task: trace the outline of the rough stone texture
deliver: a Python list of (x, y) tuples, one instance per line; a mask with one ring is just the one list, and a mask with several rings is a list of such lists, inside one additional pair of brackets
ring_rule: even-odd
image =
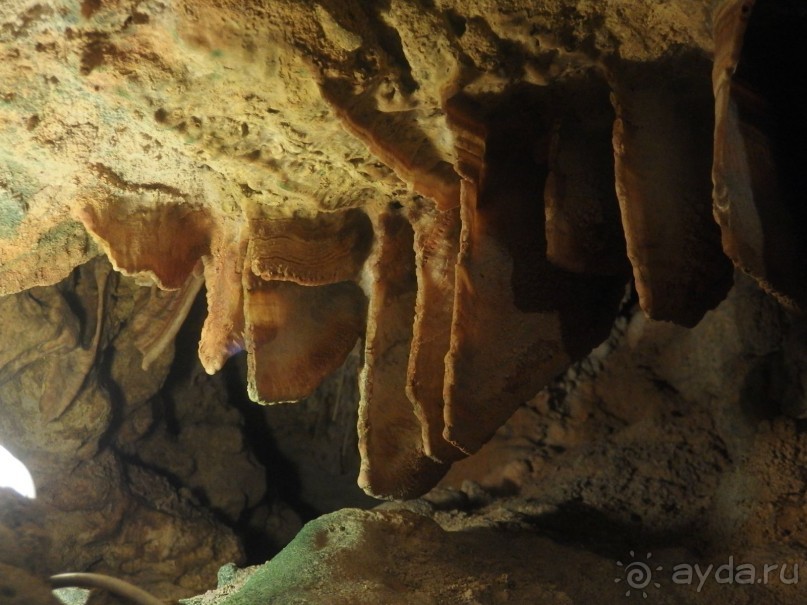
[[(284, 552), (240, 582), (187, 602), (193, 605), (255, 605), (272, 601), (298, 603), (446, 603), (451, 605), (510, 603), (624, 603), (629, 587), (626, 567), (633, 561), (650, 563), (653, 582), (631, 590), (631, 598), (656, 603), (796, 604), (804, 601), (803, 583), (793, 583), (795, 564), (801, 569), (807, 533), (803, 519), (805, 482), (800, 469), (805, 448), (798, 422), (781, 416), (781, 391), (789, 383), (783, 335), (792, 329), (793, 321), (748, 278), (740, 275), (727, 300), (691, 330), (645, 319), (633, 302), (627, 304), (608, 341), (516, 414), (478, 454), (455, 464), (442, 485), (418, 500), (383, 505), (373, 511), (344, 510), (309, 523)], [(753, 565), (757, 575), (749, 586), (747, 576), (734, 575), (735, 583), (715, 582), (714, 570), (731, 562), (735, 574), (741, 565)], [(698, 577), (672, 576), (681, 564), (713, 568), (699, 591)], [(768, 582), (757, 582), (766, 564), (779, 566)], [(784, 564), (786, 583), (778, 580)]]
[[(78, 394), (57, 417), (45, 418), (40, 393), (60, 393), (76, 380), (73, 357), (93, 336), (99, 286), (94, 265), (109, 265), (101, 259), (81, 268), (57, 286), (43, 287), (0, 299), (5, 338), (0, 365), (2, 380), (2, 413), (0, 417), (0, 441), (27, 464), (36, 482), (39, 508), (38, 521), (51, 545), (43, 562), (51, 572), (92, 570), (118, 575), (167, 596), (183, 596), (208, 586), (221, 557), (241, 561), (242, 550), (231, 529), (213, 517), (211, 509), (235, 519), (264, 496), (264, 470), (245, 455), (239, 414), (223, 405), (222, 394), (204, 373), (208, 384), (172, 376), (174, 388), (159, 392), (169, 372), (171, 355), (163, 355), (147, 373), (140, 369), (140, 357), (128, 325), (150, 290), (114, 276), (107, 289), (103, 336), (95, 361), (79, 384)], [(193, 384), (182, 387), (182, 379)]]
[[(437, 273), (457, 284), (434, 288), (423, 279), (428, 260), (420, 256), (415, 301), (445, 312), (452, 297), (451, 339), (432, 346), (428, 358), (448, 360), (443, 367), (418, 364), (425, 340), (414, 333), (397, 354), (409, 371), (390, 385), (391, 394), (362, 402), (376, 426), (408, 424), (387, 448), (363, 447), (363, 469), (407, 466), (384, 481), (361, 480), (367, 491), (381, 497), (417, 495), (433, 485), (448, 462), (478, 449), (519, 404), (601, 340), (623, 286), (625, 249), (632, 263), (643, 308), (651, 315), (693, 325), (725, 295), (729, 263), (719, 253), (719, 238), (709, 212), (711, 2), (684, 0), (653, 5), (640, 2), (490, 1), (291, 2), (121, 1), (11, 0), (0, 10), (0, 122), (0, 294), (51, 284), (100, 251), (124, 274), (180, 293), (168, 297), (160, 325), (138, 341), (146, 366), (164, 350), (204, 278), (209, 310), (198, 351), (205, 370), (214, 374), (236, 352), (247, 349), (250, 398), (263, 404), (304, 398), (342, 363), (365, 325), (357, 280), (371, 299), (382, 277), (361, 266), (371, 247), (366, 218), (393, 204), (412, 223), (420, 216), (455, 211), (462, 197), (461, 231), (446, 230), (433, 249), (459, 250), (459, 270)], [(568, 97), (593, 82), (598, 143), (577, 167), (567, 165), (581, 133), (569, 127)], [(683, 64), (694, 89), (672, 103), (700, 102), (694, 120), (653, 100)], [(527, 335), (498, 367), (488, 368), (477, 353), (492, 344), (476, 335), (507, 329), (512, 339), (522, 323)], [(617, 216), (609, 186), (614, 158), (602, 135), (613, 114), (606, 92), (614, 89), (616, 178), (622, 216)], [(46, 397), (45, 418), (61, 415), (80, 386), (80, 370), (58, 398)], [(449, 118), (456, 99), (468, 99), (482, 108), (457, 130)], [(466, 169), (464, 130), (479, 136), (476, 177)], [(590, 164), (596, 174), (583, 194), (564, 184)], [(70, 357), (75, 368), (92, 364), (95, 341)], [(414, 315), (400, 307), (401, 321), (420, 323), (428, 307)], [(354, 223), (361, 228), (347, 238), (329, 237)], [(366, 364), (384, 364), (369, 344)], [(512, 395), (491, 405), (492, 394), (504, 388)], [(485, 409), (480, 421), (469, 420), (469, 409)], [(376, 249), (384, 248), (385, 234), (376, 227)], [(429, 286), (439, 297), (417, 294)], [(672, 137), (691, 128), (693, 137)]]
[(724, 299), (731, 285), (732, 265), (722, 253), (718, 227), (712, 219), (711, 179), (714, 100), (709, 91), (709, 61), (699, 53), (672, 54), (667, 64), (636, 64), (631, 62), (615, 65), (610, 74), (616, 118), (613, 135), (617, 195), (619, 199), (629, 258), (633, 267), (634, 279), (643, 310), (653, 319), (672, 321), (688, 327), (696, 325), (707, 311)]
[(17, 567), (0, 563), (0, 596), (4, 605), (57, 605), (61, 604), (53, 595), (49, 586), (42, 578), (32, 575)]
[[(350, 363), (297, 409), (287, 408), (263, 409), (246, 400), (243, 357), (235, 360), (219, 376), (206, 375), (195, 353), (202, 321), (204, 296), (199, 297), (180, 332), (144, 371), (136, 327), (164, 294), (113, 274), (106, 290), (106, 311), (97, 359), (78, 383), (79, 391), (59, 416), (47, 421), (42, 412), (42, 392), (63, 393), (65, 384), (77, 384), (72, 355), (87, 353), (96, 331), (98, 292), (97, 275), (108, 275), (109, 263), (99, 258), (54, 287), (42, 287), (0, 299), (3, 331), (9, 338), (1, 350), (0, 441), (25, 462), (33, 474), (38, 494), (37, 506), (26, 513), (39, 534), (16, 522), (27, 540), (47, 540), (46, 557), (29, 559), (17, 538), (0, 538), (0, 562), (15, 566), (18, 572), (39, 574), (89, 570), (122, 577), (165, 598), (191, 595), (212, 586), (216, 568), (225, 561), (263, 560), (288, 543), (306, 520), (346, 505), (367, 506), (375, 503), (355, 486), (359, 463), (356, 446), (357, 354), (350, 355)], [(0, 508), (10, 514), (24, 510), (22, 502)]]
[(0, 601), (5, 605), (53, 605), (57, 604), (46, 582), (47, 576), (53, 573), (52, 544), (44, 524), (44, 507), (38, 503), (33, 503), (10, 489), (0, 488)]
[[(708, 0), (507, 0), (240, 2), (232, 0), (6, 0), (0, 7), (0, 281), (2, 319), (0, 438), (29, 464), (40, 487), (42, 525), (55, 545), (54, 565), (117, 573), (169, 598), (202, 588), (219, 562), (242, 555), (236, 536), (279, 547), (303, 520), (356, 493), (317, 486), (309, 469), (300, 473), (292, 508), (271, 490), (271, 446), (255, 449), (273, 413), (245, 413), (229, 358), (245, 348), (251, 397), (264, 402), (304, 397), (347, 356), (353, 372), (364, 295), (369, 298), (360, 439), (364, 488), (375, 495), (406, 497), (425, 491), (456, 456), (477, 450), (522, 401), (550, 382), (474, 459), (455, 464), (441, 489), (405, 506), (435, 516), (451, 537), (427, 519), (400, 512), (342, 513), (353, 550), (316, 542), (322, 530), (338, 529), (338, 516), (317, 521), (266, 569), (270, 591), (305, 599), (388, 602), (590, 602), (608, 593), (596, 581), (579, 583), (580, 570), (604, 570), (614, 551), (652, 546), (666, 566), (677, 557), (792, 561), (805, 545), (802, 425), (779, 414), (805, 415), (802, 329), (744, 278), (719, 308), (729, 277), (709, 208), (709, 146), (715, 117), (715, 194), (724, 251), (786, 302), (797, 302), (805, 283), (799, 255), (769, 247), (784, 226), (800, 227), (798, 154), (761, 152), (764, 163), (724, 154), (754, 136), (727, 74), (754, 68), (779, 29), (770, 27), (772, 0), (758, 0), (745, 52), (738, 47), (750, 5), (723, 1), (746, 16), (713, 39)], [(336, 381), (310, 399), (298, 418), (280, 420), (281, 448), (296, 461), (316, 459), (335, 478), (359, 466), (345, 452), (355, 441)], [(765, 61), (745, 84), (795, 125), (761, 130), (770, 146), (801, 141), (803, 112)], [(690, 331), (625, 313), (608, 343), (553, 383), (552, 376), (583, 355), (604, 336), (623, 288), (627, 253), (641, 306), (649, 315), (696, 327)], [(566, 126), (577, 85), (593, 85), (592, 152), (580, 154), (580, 131)], [(197, 355), (181, 330), (174, 361), (173, 340), (204, 281), (208, 311)], [(789, 600), (788, 587), (754, 586), (743, 592), (706, 594), (713, 602)], [(330, 288), (353, 292), (332, 338), (311, 318), (334, 303)], [(318, 551), (328, 556), (316, 570), (328, 593), (281, 568)], [(452, 333), (440, 332), (426, 366), (416, 363), (429, 335), (419, 332), (432, 304)], [(436, 229), (424, 245), (419, 221), (460, 209), (461, 229)], [(292, 370), (273, 375), (276, 345), (294, 343)], [(581, 195), (566, 184), (591, 163), (591, 189)], [(352, 250), (329, 235), (357, 218)], [(708, 78), (714, 46), (717, 111), (711, 115)], [(318, 436), (341, 447), (325, 457), (306, 438)], [(771, 174), (781, 179), (783, 200), (765, 188)], [(761, 208), (785, 209), (767, 230)], [(501, 538), (470, 530), (486, 528), (518, 530)], [(804, 8), (782, 1), (800, 19), (784, 20), (798, 30)], [(427, 270), (445, 282), (425, 294)], [(382, 213), (397, 217), (401, 229), (383, 229)], [(459, 271), (428, 265), (449, 263), (459, 250)], [(613, 117), (613, 152), (602, 142)], [(804, 79), (797, 53), (786, 65)], [(13, 562), (15, 577), (39, 572)], [(280, 389), (290, 373), (303, 387)], [(687, 594), (672, 589), (664, 598), (681, 601)], [(391, 539), (404, 556), (389, 559)], [(340, 576), (357, 582), (333, 589)], [(340, 419), (322, 422), (323, 409)]]
[[(343, 368), (324, 382), (313, 395), (296, 404), (276, 406), (251, 410), (250, 415), (261, 419), (269, 426), (271, 437), (279, 459), (291, 467), (278, 466), (269, 470), (279, 483), (277, 489), (300, 513), (305, 520), (344, 507), (370, 507), (377, 504), (377, 500), (366, 495), (358, 486), (356, 480), (360, 466), (357, 430), (358, 375), (361, 364), (361, 348), (357, 346), (347, 359)], [(253, 403), (245, 401), (247, 409), (254, 408)]]
[[(765, 585), (737, 586), (707, 581), (701, 587), (696, 575), (691, 583), (673, 582), (673, 571), (680, 563), (725, 565), (719, 558), (707, 559), (683, 548), (656, 549), (648, 561), (644, 551), (634, 560), (652, 563), (650, 584), (631, 590), (626, 583), (625, 568), (634, 558), (563, 543), (530, 530), (527, 524), (514, 518), (494, 520), (467, 530), (445, 531), (429, 517), (406, 510), (364, 511), (346, 509), (311, 522), (280, 555), (236, 584), (184, 602), (188, 605), (249, 605), (274, 602), (308, 605), (410, 604), (491, 605), (502, 603), (568, 605), (591, 603), (623, 604), (628, 596), (641, 600), (644, 592), (654, 603), (671, 604), (694, 602), (699, 599), (730, 605), (750, 603), (798, 603), (802, 595), (794, 584), (780, 583), (778, 576)], [(794, 569), (789, 565), (784, 580), (791, 581)]]
[[(555, 506), (568, 501), (605, 513), (616, 522), (668, 535), (685, 530), (725, 527), (725, 519), (750, 515), (750, 508), (764, 507), (750, 463), (785, 445), (773, 446), (774, 436), (792, 421), (778, 418), (783, 384), (782, 335), (790, 322), (776, 305), (744, 277), (726, 301), (691, 330), (650, 321), (634, 313), (593, 356), (567, 373), (563, 380), (524, 407), (475, 458), (456, 464), (444, 484), (457, 486), (471, 478), (491, 491), (516, 490)], [(727, 500), (735, 489), (750, 498), (744, 503)]]

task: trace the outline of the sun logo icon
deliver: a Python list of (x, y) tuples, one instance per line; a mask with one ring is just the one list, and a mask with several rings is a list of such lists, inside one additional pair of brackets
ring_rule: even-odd
[(642, 595), (645, 600), (648, 596), (646, 589), (652, 585), (656, 588), (660, 588), (660, 584), (653, 581), (653, 571), (662, 571), (663, 567), (659, 565), (652, 569), (649, 562), (653, 553), (647, 553), (644, 561), (637, 561), (634, 551), (629, 551), (632, 561), (626, 564), (621, 561), (617, 561), (617, 565), (623, 569), (623, 577), (617, 577), (614, 583), (619, 583), (624, 580), (628, 588), (624, 595), (629, 598), (633, 591)]

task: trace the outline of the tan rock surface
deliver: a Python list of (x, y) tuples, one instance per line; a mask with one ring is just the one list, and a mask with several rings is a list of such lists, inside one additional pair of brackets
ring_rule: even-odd
[[(198, 375), (193, 382), (199, 390), (180, 397), (161, 392), (172, 362), (174, 343), (153, 361), (149, 371), (143, 371), (131, 324), (132, 316), (143, 311), (149, 291), (113, 272), (105, 259), (97, 259), (57, 286), (41, 287), (0, 299), (0, 312), (6, 338), (0, 359), (0, 439), (29, 467), (37, 489), (37, 502), (0, 506), (0, 517), (25, 535), (0, 537), (0, 560), (39, 576), (60, 572), (94, 570), (122, 577), (167, 597), (189, 595), (206, 587), (217, 569), (217, 557), (240, 559), (244, 554), (231, 529), (220, 520), (228, 515), (235, 519), (264, 497), (263, 469), (246, 455), (238, 412), (223, 405), (224, 396), (209, 384), (203, 389)], [(174, 436), (163, 419), (173, 412), (186, 430)], [(99, 339), (96, 313), (100, 299), (106, 300)], [(88, 368), (75, 361), (89, 352), (96, 358)], [(48, 543), (31, 554), (26, 543), (34, 539)], [(217, 519), (199, 500), (200, 496), (222, 515)], [(55, 397), (59, 414), (49, 413)], [(97, 282), (97, 273), (106, 281), (106, 289)]]
[[(162, 595), (179, 596), (208, 583), (218, 562), (242, 554), (230, 529), (242, 519), (266, 528), (299, 518), (265, 496), (266, 478), (242, 437), (250, 429), (232, 408), (234, 380), (205, 376), (185, 346), (172, 362), (174, 338), (204, 284), (208, 309), (198, 351), (204, 371), (215, 373), (234, 355), (247, 348), (253, 400), (303, 398), (345, 358), (365, 330), (358, 441), (361, 486), (378, 497), (409, 497), (430, 489), (454, 459), (497, 437), (476, 461), (456, 463), (448, 484), (465, 472), (464, 505), (483, 506), (492, 491), (524, 490), (516, 508), (496, 511), (481, 524), (524, 518), (591, 541), (637, 525), (665, 537), (689, 530), (755, 557), (774, 540), (783, 558), (804, 549), (802, 436), (793, 420), (773, 419), (782, 318), (758, 292), (737, 291), (720, 307), (729, 274), (710, 214), (708, 171), (713, 141), (715, 190), (725, 253), (788, 302), (797, 300), (804, 283), (795, 236), (771, 249), (781, 229), (796, 234), (804, 215), (795, 196), (782, 201), (763, 186), (747, 194), (748, 178), (769, 185), (765, 163), (727, 163), (726, 149), (754, 138), (739, 128), (726, 87), (738, 32), (717, 33), (717, 111), (710, 112), (708, 72), (715, 44), (708, 0), (461, 0), (321, 1), (151, 0), (138, 1), (8, 0), (0, 3), (0, 294), (4, 343), (0, 348), (1, 434), (31, 463), (53, 517), (60, 562), (118, 572)], [(518, 544), (495, 534), (496, 556), (520, 573), (515, 587), (485, 560), (489, 540), (468, 534), (448, 538), (429, 521), (390, 511), (353, 515), (348, 543), (336, 541), (336, 566), (319, 568), (331, 592), (298, 583), (272, 590), (333, 602), (333, 578), (345, 577), (372, 602), (405, 600), (407, 588), (437, 602), (593, 601), (605, 590), (578, 580), (585, 571), (613, 569), (610, 557), (530, 535)], [(623, 346), (599, 375), (559, 403), (555, 376), (605, 338), (624, 291), (625, 249), (646, 312), (697, 327), (692, 332), (632, 316)], [(85, 262), (102, 253), (119, 269), (104, 286)], [(801, 108), (792, 102), (779, 105), (795, 127), (774, 134), (803, 132)], [(776, 48), (799, 82), (805, 72), (782, 41)], [(603, 126), (616, 118), (616, 159), (603, 144)], [(452, 103), (460, 99), (480, 109), (451, 124)], [(789, 90), (776, 79), (759, 89), (778, 103)], [(310, 528), (297, 543), (331, 555)], [(460, 223), (429, 232), (429, 219), (457, 215)], [(309, 448), (302, 431), (285, 437), (287, 450)], [(798, 337), (787, 370), (801, 380)], [(803, 413), (803, 395), (791, 379), (793, 412)], [(340, 386), (329, 385), (331, 406), (344, 410)], [(777, 155), (789, 176), (801, 174), (788, 154)], [(581, 102), (574, 85), (593, 81), (593, 94)], [(342, 450), (354, 444), (347, 434), (327, 437)], [(550, 389), (528, 408), (518, 407), (548, 384)], [(391, 544), (403, 544), (405, 568)], [(619, 197), (620, 223), (611, 205)]]
[[(98, 252), (140, 283), (180, 292), (151, 307), (162, 328), (147, 328), (137, 342), (147, 368), (162, 354), (190, 307), (191, 294), (205, 282), (209, 310), (198, 351), (205, 370), (215, 374), (234, 353), (247, 349), (251, 398), (265, 403), (305, 397), (342, 362), (363, 330), (361, 285), (371, 308), (384, 276), (365, 267), (368, 252), (393, 246), (376, 227), (372, 243), (367, 219), (396, 204), (408, 221), (460, 208), (460, 248), (446, 247), (445, 262), (457, 265), (439, 272), (439, 288), (424, 279), (429, 269), (417, 256), (411, 296), (421, 308), (437, 294), (441, 328), (453, 330), (423, 349), (423, 308), (385, 309), (384, 321), (408, 343), (387, 404), (414, 423), (392, 448), (447, 461), (477, 450), (514, 409), (604, 338), (623, 289), (626, 251), (644, 309), (651, 316), (693, 326), (726, 295), (731, 266), (722, 254), (710, 209), (709, 167), (713, 116), (708, 77), (712, 50), (711, 1), (689, 0), (649, 3), (638, 0), (554, 0), (337, 2), (194, 0), (123, 2), (7, 0), (0, 12), (0, 294), (55, 283)], [(52, 346), (66, 351), (78, 377), (43, 408), (49, 418), (67, 411), (96, 346), (73, 325)], [(452, 127), (450, 105), (461, 98), (479, 106), (480, 114)], [(756, 265), (734, 250), (734, 226), (722, 215), (724, 247), (739, 266)], [(606, 156), (603, 134), (613, 112), (615, 156)], [(803, 278), (798, 265), (783, 263), (784, 283)], [(382, 467), (390, 461), (370, 447), (366, 466)], [(326, 294), (340, 288), (353, 289), (344, 305)], [(785, 204), (796, 219), (803, 216), (791, 199)], [(613, 210), (614, 192), (620, 200), (621, 224)], [(371, 324), (369, 341), (387, 328)], [(314, 371), (303, 370), (305, 356), (313, 356)], [(613, 108), (605, 107), (607, 86), (612, 90)], [(398, 494), (390, 483), (376, 495)], [(592, 82), (590, 98), (578, 88)], [(757, 278), (772, 281), (760, 267)]]

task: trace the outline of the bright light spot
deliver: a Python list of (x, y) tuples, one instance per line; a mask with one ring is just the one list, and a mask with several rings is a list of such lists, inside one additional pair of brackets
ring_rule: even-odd
[(35, 486), (31, 474), (22, 462), (17, 459), (0, 444), (0, 487), (8, 487), (29, 498), (36, 498)]
[(89, 599), (90, 594), (90, 590), (78, 588), (62, 588), (51, 591), (58, 600), (65, 605), (85, 605)]

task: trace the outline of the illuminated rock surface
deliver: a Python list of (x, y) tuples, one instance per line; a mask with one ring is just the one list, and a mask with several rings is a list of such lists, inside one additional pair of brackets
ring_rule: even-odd
[[(511, 5), (447, 3), (431, 6), (397, 0), (384, 7), (359, 2), (304, 5), (292, 2), (257, 3), (246, 10), (229, 3), (143, 2), (131, 7), (113, 3), (15, 0), (2, 7), (2, 134), (0, 138), (0, 292), (10, 293), (56, 282), (101, 251), (119, 272), (165, 290), (134, 319), (145, 368), (168, 347), (204, 278), (209, 311), (198, 349), (202, 365), (212, 374), (241, 349), (248, 353), (249, 397), (262, 404), (302, 399), (339, 366), (365, 329), (364, 308), (383, 276), (365, 267), (371, 248), (400, 247), (369, 221), (390, 204), (418, 230), (412, 295), (418, 307), (383, 310), (383, 323), (410, 323), (407, 348), (395, 353), (403, 367), (388, 395), (366, 399), (361, 407), (382, 418), (387, 406), (407, 408), (400, 416), (414, 415), (408, 437), (389, 436), (405, 458), (423, 455), (440, 465), (476, 451), (525, 399), (603, 340), (627, 280), (622, 221), (643, 307), (651, 315), (692, 325), (726, 293), (728, 263), (720, 254), (709, 210), (709, 169), (689, 171), (687, 161), (709, 160), (710, 123), (692, 122), (708, 143), (693, 138), (689, 147), (659, 146), (681, 160), (678, 173), (642, 151), (641, 136), (664, 138), (654, 130), (615, 144), (627, 150), (628, 169), (618, 160), (616, 178), (631, 169), (631, 148), (652, 165), (640, 178), (665, 192), (633, 193), (635, 185), (620, 186), (621, 220), (608, 184), (613, 158), (605, 144), (576, 159), (581, 135), (565, 99), (581, 86), (616, 87), (617, 124), (656, 121), (661, 105), (620, 102), (622, 64), (639, 64), (662, 80), (682, 67), (671, 51), (683, 46), (703, 59), (693, 65), (695, 86), (707, 77), (712, 45), (707, 6), (692, 0), (653, 10), (639, 3), (547, 4), (537, 12), (528, 1)], [(362, 481), (369, 494), (386, 497), (420, 494), (440, 477), (425, 460), (386, 482)], [(77, 381), (42, 405), (45, 418), (60, 416), (75, 397), (99, 344), (83, 342), (73, 355)], [(604, 144), (611, 107), (606, 94), (597, 94), (590, 129)], [(676, 265), (670, 253), (689, 226), (709, 235)], [(654, 231), (675, 223), (681, 227), (665, 237), (658, 268), (635, 247), (656, 247)], [(361, 448), (365, 467), (396, 466), (380, 448)], [(455, 215), (461, 205), (460, 223), (428, 234), (428, 216)], [(502, 340), (505, 363), (489, 368), (491, 338)], [(480, 110), (452, 117), (452, 106), (477, 104)], [(596, 173), (588, 188), (572, 189), (588, 169)], [(679, 196), (690, 198), (694, 213), (676, 209)], [(646, 205), (653, 225), (633, 218)], [(707, 281), (715, 294), (702, 296)], [(694, 267), (713, 262), (715, 271)], [(708, 86), (694, 93), (708, 98)]]
[[(803, 493), (777, 484), (799, 457), (800, 426), (775, 415), (807, 416), (804, 328), (732, 271), (732, 262), (789, 310), (803, 310), (807, 298), (804, 244), (805, 121), (799, 100), (807, 15), (799, 1), (613, 0), (272, 1), (196, 0), (6, 0), (0, 3), (0, 438), (29, 461), (58, 544), (57, 563), (120, 574), (170, 598), (200, 590), (222, 558), (239, 561), (274, 554), (304, 521), (340, 506), (369, 504), (354, 484), (378, 499), (414, 499), (439, 483), (480, 476), (489, 463), (504, 493), (543, 486), (555, 504), (582, 500), (599, 512), (660, 531), (703, 532), (729, 543), (750, 516), (754, 548), (772, 540), (801, 544), (800, 503), (783, 498), (768, 502), (749, 482), (732, 510), (730, 488), (769, 450), (787, 452), (770, 480), (774, 494)], [(496, 449), (502, 435), (518, 435), (525, 402), (579, 387), (569, 376), (606, 350), (597, 346), (629, 318), (627, 337), (611, 343), (623, 369), (625, 385), (605, 374), (594, 380), (607, 410), (564, 440), (565, 422), (543, 417), (515, 448)], [(575, 450), (591, 440), (619, 451), (634, 425), (675, 448), (656, 450), (651, 439), (640, 440), (634, 456), (664, 476), (663, 460), (696, 443), (706, 448), (671, 490), (650, 480), (632, 488), (613, 477), (597, 484), (598, 473), (619, 463)], [(687, 421), (673, 437), (642, 426), (642, 410), (680, 418), (649, 402), (661, 398)], [(697, 526), (694, 511), (711, 507), (729, 520)], [(634, 351), (645, 327), (653, 337), (647, 359)], [(587, 463), (556, 462), (569, 449)], [(775, 531), (761, 518), (767, 504), (775, 517)], [(299, 400), (297, 413), (273, 404)]]

